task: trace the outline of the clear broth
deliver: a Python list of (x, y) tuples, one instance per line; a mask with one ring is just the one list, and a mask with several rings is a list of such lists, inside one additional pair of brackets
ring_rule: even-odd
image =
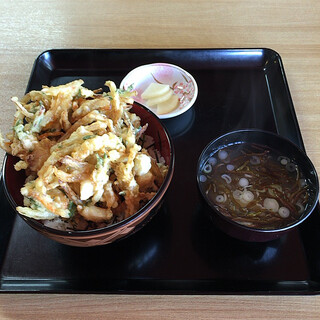
[(198, 174), (200, 187), (211, 204), (220, 212), (236, 222), (253, 228), (264, 229), (278, 229), (292, 224), (298, 220), (305, 209), (309, 196), (306, 181), (295, 162), (278, 152), (263, 145), (247, 143), (242, 143), (224, 147), (206, 159)]

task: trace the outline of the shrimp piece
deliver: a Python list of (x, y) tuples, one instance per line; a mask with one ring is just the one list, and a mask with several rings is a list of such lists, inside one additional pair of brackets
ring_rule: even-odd
[(113, 217), (113, 214), (110, 208), (103, 208), (91, 205), (92, 206), (84, 206), (86, 207), (81, 206), (77, 206), (77, 207), (79, 214), (89, 221), (98, 222), (110, 221)]
[(104, 185), (104, 191), (101, 201), (105, 202), (109, 208), (114, 208), (118, 207), (119, 203), (119, 198), (114, 191), (112, 187), (112, 182), (109, 181), (109, 182)]
[(158, 189), (158, 188), (154, 181), (155, 181), (155, 177), (150, 171), (145, 174), (140, 176), (136, 176), (135, 179), (139, 186), (139, 191), (143, 192), (152, 191), (157, 191)]

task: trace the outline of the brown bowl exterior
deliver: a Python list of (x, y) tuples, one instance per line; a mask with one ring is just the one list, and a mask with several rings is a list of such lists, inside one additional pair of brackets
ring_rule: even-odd
[[(198, 173), (198, 183), (200, 191), (208, 206), (210, 207), (208, 211), (211, 219), (221, 230), (232, 237), (245, 241), (256, 242), (263, 242), (276, 239), (295, 228), (310, 216), (318, 202), (319, 192), (319, 183), (316, 171), (311, 161), (304, 152), (289, 140), (279, 135), (270, 132), (259, 130), (250, 129), (246, 130), (239, 130), (228, 133), (210, 142), (205, 148), (199, 158), (197, 171)], [(281, 150), (283, 154), (296, 161), (297, 165), (301, 168), (309, 185), (310, 195), (306, 209), (302, 214), (299, 220), (292, 224), (280, 229), (257, 229), (248, 227), (240, 224), (230, 219), (224, 215), (213, 205), (207, 199), (205, 194), (200, 187), (199, 174), (201, 167), (208, 156), (227, 145), (244, 142), (255, 143), (265, 145), (276, 150)]]
[[(60, 243), (72, 246), (85, 247), (89, 247), (108, 244), (123, 239), (141, 229), (159, 210), (162, 204), (164, 196), (169, 186), (173, 176), (174, 168), (174, 150), (171, 138), (166, 128), (152, 112), (143, 106), (135, 102), (132, 107), (131, 111), (137, 114), (141, 119), (142, 125), (148, 123), (147, 135), (152, 136), (155, 142), (155, 147), (161, 154), (169, 168), (166, 178), (155, 196), (142, 208), (132, 216), (120, 222), (104, 228), (86, 231), (64, 231), (58, 230), (44, 226), (41, 222), (18, 214), (24, 221), (34, 229), (49, 238)], [(25, 175), (23, 171), (16, 171), (13, 166), (19, 159), (7, 154), (4, 161), (3, 172), (2, 171), (5, 193), (9, 202), (15, 211), (18, 205), (23, 205), (23, 198), (20, 192), (21, 187), (24, 185)]]

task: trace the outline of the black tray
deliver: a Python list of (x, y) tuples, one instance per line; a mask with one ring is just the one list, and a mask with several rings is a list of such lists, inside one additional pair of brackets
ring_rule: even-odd
[(157, 293), (200, 294), (205, 293), (280, 294), (314, 294), (320, 291), (320, 231), (319, 206), (315, 209), (310, 218), (297, 229), (278, 239), (267, 243), (248, 243), (233, 239), (224, 234), (213, 225), (205, 213), (207, 209), (199, 193), (196, 181), (196, 164), (201, 151), (209, 141), (229, 131), (244, 128), (258, 128), (280, 133), (304, 148), (280, 57), (277, 53), (269, 49), (169, 50), (75, 50), (52, 50), (42, 53), (35, 62), (27, 90), (40, 89), (42, 84), (56, 85), (78, 78), (85, 80), (85, 85), (92, 89), (103, 86), (105, 80), (114, 80), (118, 86), (122, 78), (132, 69), (140, 65), (155, 62), (165, 62), (178, 65), (190, 72), (196, 79), (199, 89), (198, 99), (191, 109), (179, 117), (163, 121), (172, 135), (176, 152), (176, 162), (175, 173), (161, 210), (144, 228), (134, 235), (120, 242), (105, 246), (90, 248), (77, 248), (59, 244), (42, 236), (28, 226), (21, 218), (14, 215), (4, 195), (2, 185), (0, 189), (0, 261), (1, 275), (0, 292), (38, 292)]

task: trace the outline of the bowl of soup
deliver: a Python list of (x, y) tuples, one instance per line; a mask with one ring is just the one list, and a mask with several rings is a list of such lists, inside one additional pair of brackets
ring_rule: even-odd
[(279, 135), (270, 132), (250, 129), (230, 132), (212, 141), (205, 147), (200, 156), (197, 168), (197, 181), (201, 194), (210, 208), (209, 212), (212, 219), (224, 232), (233, 237), (247, 241), (267, 241), (275, 239), (295, 228), (308, 218), (313, 211), (318, 202), (319, 192), (319, 185), (317, 173), (311, 161), (303, 150), (289, 140)]

